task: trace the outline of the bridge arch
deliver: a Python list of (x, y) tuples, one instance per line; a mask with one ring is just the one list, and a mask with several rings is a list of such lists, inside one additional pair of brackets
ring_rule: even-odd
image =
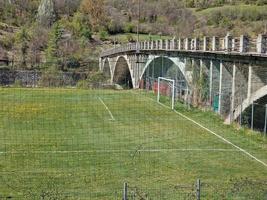
[(113, 74), (112, 78), (112, 82), (121, 85), (125, 87), (132, 88), (133, 88), (134, 85), (132, 84), (134, 83), (132, 73), (130, 69), (130, 64), (126, 56), (119, 56), (116, 60)]
[[(145, 77), (148, 73), (150, 77), (152, 73), (153, 73), (154, 78), (156, 78), (160, 76), (166, 77), (166, 76), (173, 79), (182, 79), (184, 80), (186, 85), (190, 84), (189, 83), (189, 78), (186, 74), (185, 68), (185, 63), (180, 60), (179, 58), (175, 58), (166, 56), (149, 56), (148, 62), (145, 65), (141, 74), (140, 78), (141, 80), (145, 78)], [(151, 71), (150, 67), (152, 67), (154, 71), (152, 72)], [(160, 72), (158, 71), (160, 67), (162, 71)], [(159, 68), (156, 71), (155, 70), (156, 69), (154, 68)]]
[(106, 78), (111, 80), (112, 78), (112, 70), (109, 58), (107, 58), (102, 62), (104, 63), (103, 66), (102, 71), (104, 75)]
[[(252, 94), (251, 97), (244, 100), (241, 105), (238, 106), (234, 111), (233, 116), (233, 120), (235, 120), (240, 116), (241, 112), (244, 112), (248, 107), (252, 105), (252, 103), (257, 101), (266, 96), (267, 96), (267, 85), (265, 85), (265, 86), (261, 88)], [(231, 114), (227, 118), (229, 122), (230, 120)]]

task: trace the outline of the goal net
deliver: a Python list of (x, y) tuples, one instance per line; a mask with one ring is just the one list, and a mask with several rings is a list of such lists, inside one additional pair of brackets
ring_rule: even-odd
[(168, 106), (172, 109), (174, 109), (175, 91), (175, 80), (162, 77), (160, 77), (158, 78), (157, 89), (157, 102), (160, 103), (164, 104)]

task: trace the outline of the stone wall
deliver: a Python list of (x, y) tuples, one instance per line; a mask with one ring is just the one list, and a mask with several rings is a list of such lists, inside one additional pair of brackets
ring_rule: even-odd
[(50, 73), (46, 73), (39, 71), (20, 71), (5, 69), (0, 69), (0, 86), (6, 86), (19, 85), (25, 87), (29, 87), (50, 86), (66, 86), (75, 87), (80, 80), (84, 80), (87, 78), (87, 74), (83, 73), (67, 72), (61, 72), (56, 74)]

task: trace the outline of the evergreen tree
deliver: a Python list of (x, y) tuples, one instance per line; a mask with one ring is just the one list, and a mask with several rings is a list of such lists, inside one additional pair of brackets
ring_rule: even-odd
[(55, 69), (60, 63), (59, 56), (60, 58), (59, 51), (59, 43), (62, 37), (62, 30), (61, 26), (57, 23), (56, 22), (53, 26), (49, 35), (49, 39), (46, 51), (46, 56), (48, 64)]
[(30, 36), (26, 28), (25, 27), (21, 27), (23, 28), (17, 33), (16, 40), (16, 42), (19, 47), (19, 49), (21, 57), (21, 63), (22, 67), (26, 67), (27, 52), (29, 48), (28, 41), (29, 43), (30, 37)]

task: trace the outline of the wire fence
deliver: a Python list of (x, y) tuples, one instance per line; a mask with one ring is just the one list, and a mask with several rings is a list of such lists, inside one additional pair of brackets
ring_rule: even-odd
[(165, 199), (185, 199), (189, 200), (212, 199), (236, 199), (238, 195), (240, 199), (258, 199), (265, 198), (267, 194), (264, 194), (264, 190), (260, 193), (253, 191), (253, 188), (258, 186), (263, 187), (267, 187), (267, 181), (257, 181), (245, 178), (238, 179), (231, 179), (227, 182), (203, 182), (199, 179), (194, 182), (196, 183), (188, 184), (178, 184), (170, 186), (167, 188), (157, 188), (152, 189), (148, 187), (146, 188), (138, 188), (138, 186), (133, 187), (125, 182), (123, 186), (122, 198), (117, 199), (130, 200), (136, 200)]
[[(1, 74), (0, 99), (0, 199), (123, 199), (125, 195), (124, 183), (128, 183), (127, 194), (127, 199), (219, 199), (263, 199), (267, 196), (266, 184), (267, 176), (265, 163), (267, 163), (265, 138), (249, 137), (239, 134), (233, 134), (233, 129), (226, 129), (216, 116), (206, 113), (187, 109), (185, 94), (190, 94), (182, 81), (175, 85), (176, 97), (175, 112), (156, 102), (156, 95), (152, 92), (155, 87), (153, 78), (144, 82), (145, 90), (123, 90), (111, 84), (90, 79), (90, 74), (74, 72), (48, 73), (33, 71), (15, 71)], [(196, 179), (201, 179), (197, 185)]]

